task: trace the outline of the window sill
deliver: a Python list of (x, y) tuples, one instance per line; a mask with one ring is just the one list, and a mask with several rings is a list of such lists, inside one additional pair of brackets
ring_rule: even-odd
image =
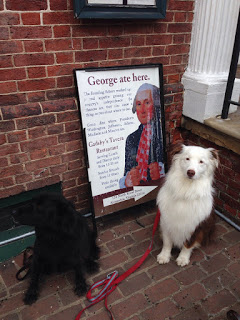
[(229, 118), (225, 120), (217, 117), (215, 118), (210, 118), (204, 121), (204, 124), (198, 122), (187, 117), (183, 116), (182, 119), (182, 127), (201, 137), (227, 149), (231, 150), (236, 153), (240, 155), (240, 109), (234, 113), (229, 114)]

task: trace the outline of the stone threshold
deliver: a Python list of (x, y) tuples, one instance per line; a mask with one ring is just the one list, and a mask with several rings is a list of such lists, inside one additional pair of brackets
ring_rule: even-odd
[(184, 128), (191, 131), (193, 133), (220, 146), (230, 150), (240, 155), (240, 109), (237, 112), (230, 114), (228, 119), (224, 120), (218, 117), (214, 118), (207, 119), (204, 123), (200, 123), (187, 117), (183, 116), (181, 125)]

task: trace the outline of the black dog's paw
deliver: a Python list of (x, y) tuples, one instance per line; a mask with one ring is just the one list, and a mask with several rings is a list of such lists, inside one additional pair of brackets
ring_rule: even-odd
[(96, 261), (90, 260), (89, 259), (86, 263), (87, 272), (90, 273), (94, 273), (98, 271), (99, 269), (99, 265)]
[(77, 285), (75, 289), (74, 290), (75, 294), (79, 296), (81, 296), (85, 293), (87, 292), (87, 288), (86, 284), (80, 284), (82, 285)]
[(34, 290), (28, 290), (25, 295), (25, 296), (23, 300), (26, 305), (30, 305), (34, 303), (34, 301), (35, 303), (38, 297), (38, 293)]

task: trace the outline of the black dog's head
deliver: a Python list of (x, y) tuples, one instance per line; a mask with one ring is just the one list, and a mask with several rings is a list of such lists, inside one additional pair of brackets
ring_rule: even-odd
[(46, 228), (54, 230), (58, 230), (60, 232), (70, 233), (74, 232), (77, 223), (84, 218), (79, 214), (77, 213), (72, 203), (64, 198), (62, 195), (54, 193), (41, 193), (33, 198), (31, 202), (25, 206), (20, 207), (15, 213), (13, 213), (14, 220), (22, 224), (32, 226), (36, 228)]

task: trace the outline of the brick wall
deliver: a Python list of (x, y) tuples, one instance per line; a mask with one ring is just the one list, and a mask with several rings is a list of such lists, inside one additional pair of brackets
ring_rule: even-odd
[(98, 67), (155, 63), (162, 63), (164, 67), (164, 81), (167, 143), (178, 138), (178, 133), (174, 129), (180, 125), (182, 105), (182, 87), (180, 80), (187, 63), (193, 14), (194, 1), (190, 1), (168, 0), (166, 19), (153, 21), (91, 20), (80, 20), (74, 19), (72, 0), (34, 0), (30, 1), (14, 0), (0, 0), (0, 95), (0, 199), (25, 191), (62, 181), (63, 191), (66, 197), (75, 201), (78, 209), (87, 210), (89, 206), (89, 194), (83, 150), (73, 75), (73, 68)]

